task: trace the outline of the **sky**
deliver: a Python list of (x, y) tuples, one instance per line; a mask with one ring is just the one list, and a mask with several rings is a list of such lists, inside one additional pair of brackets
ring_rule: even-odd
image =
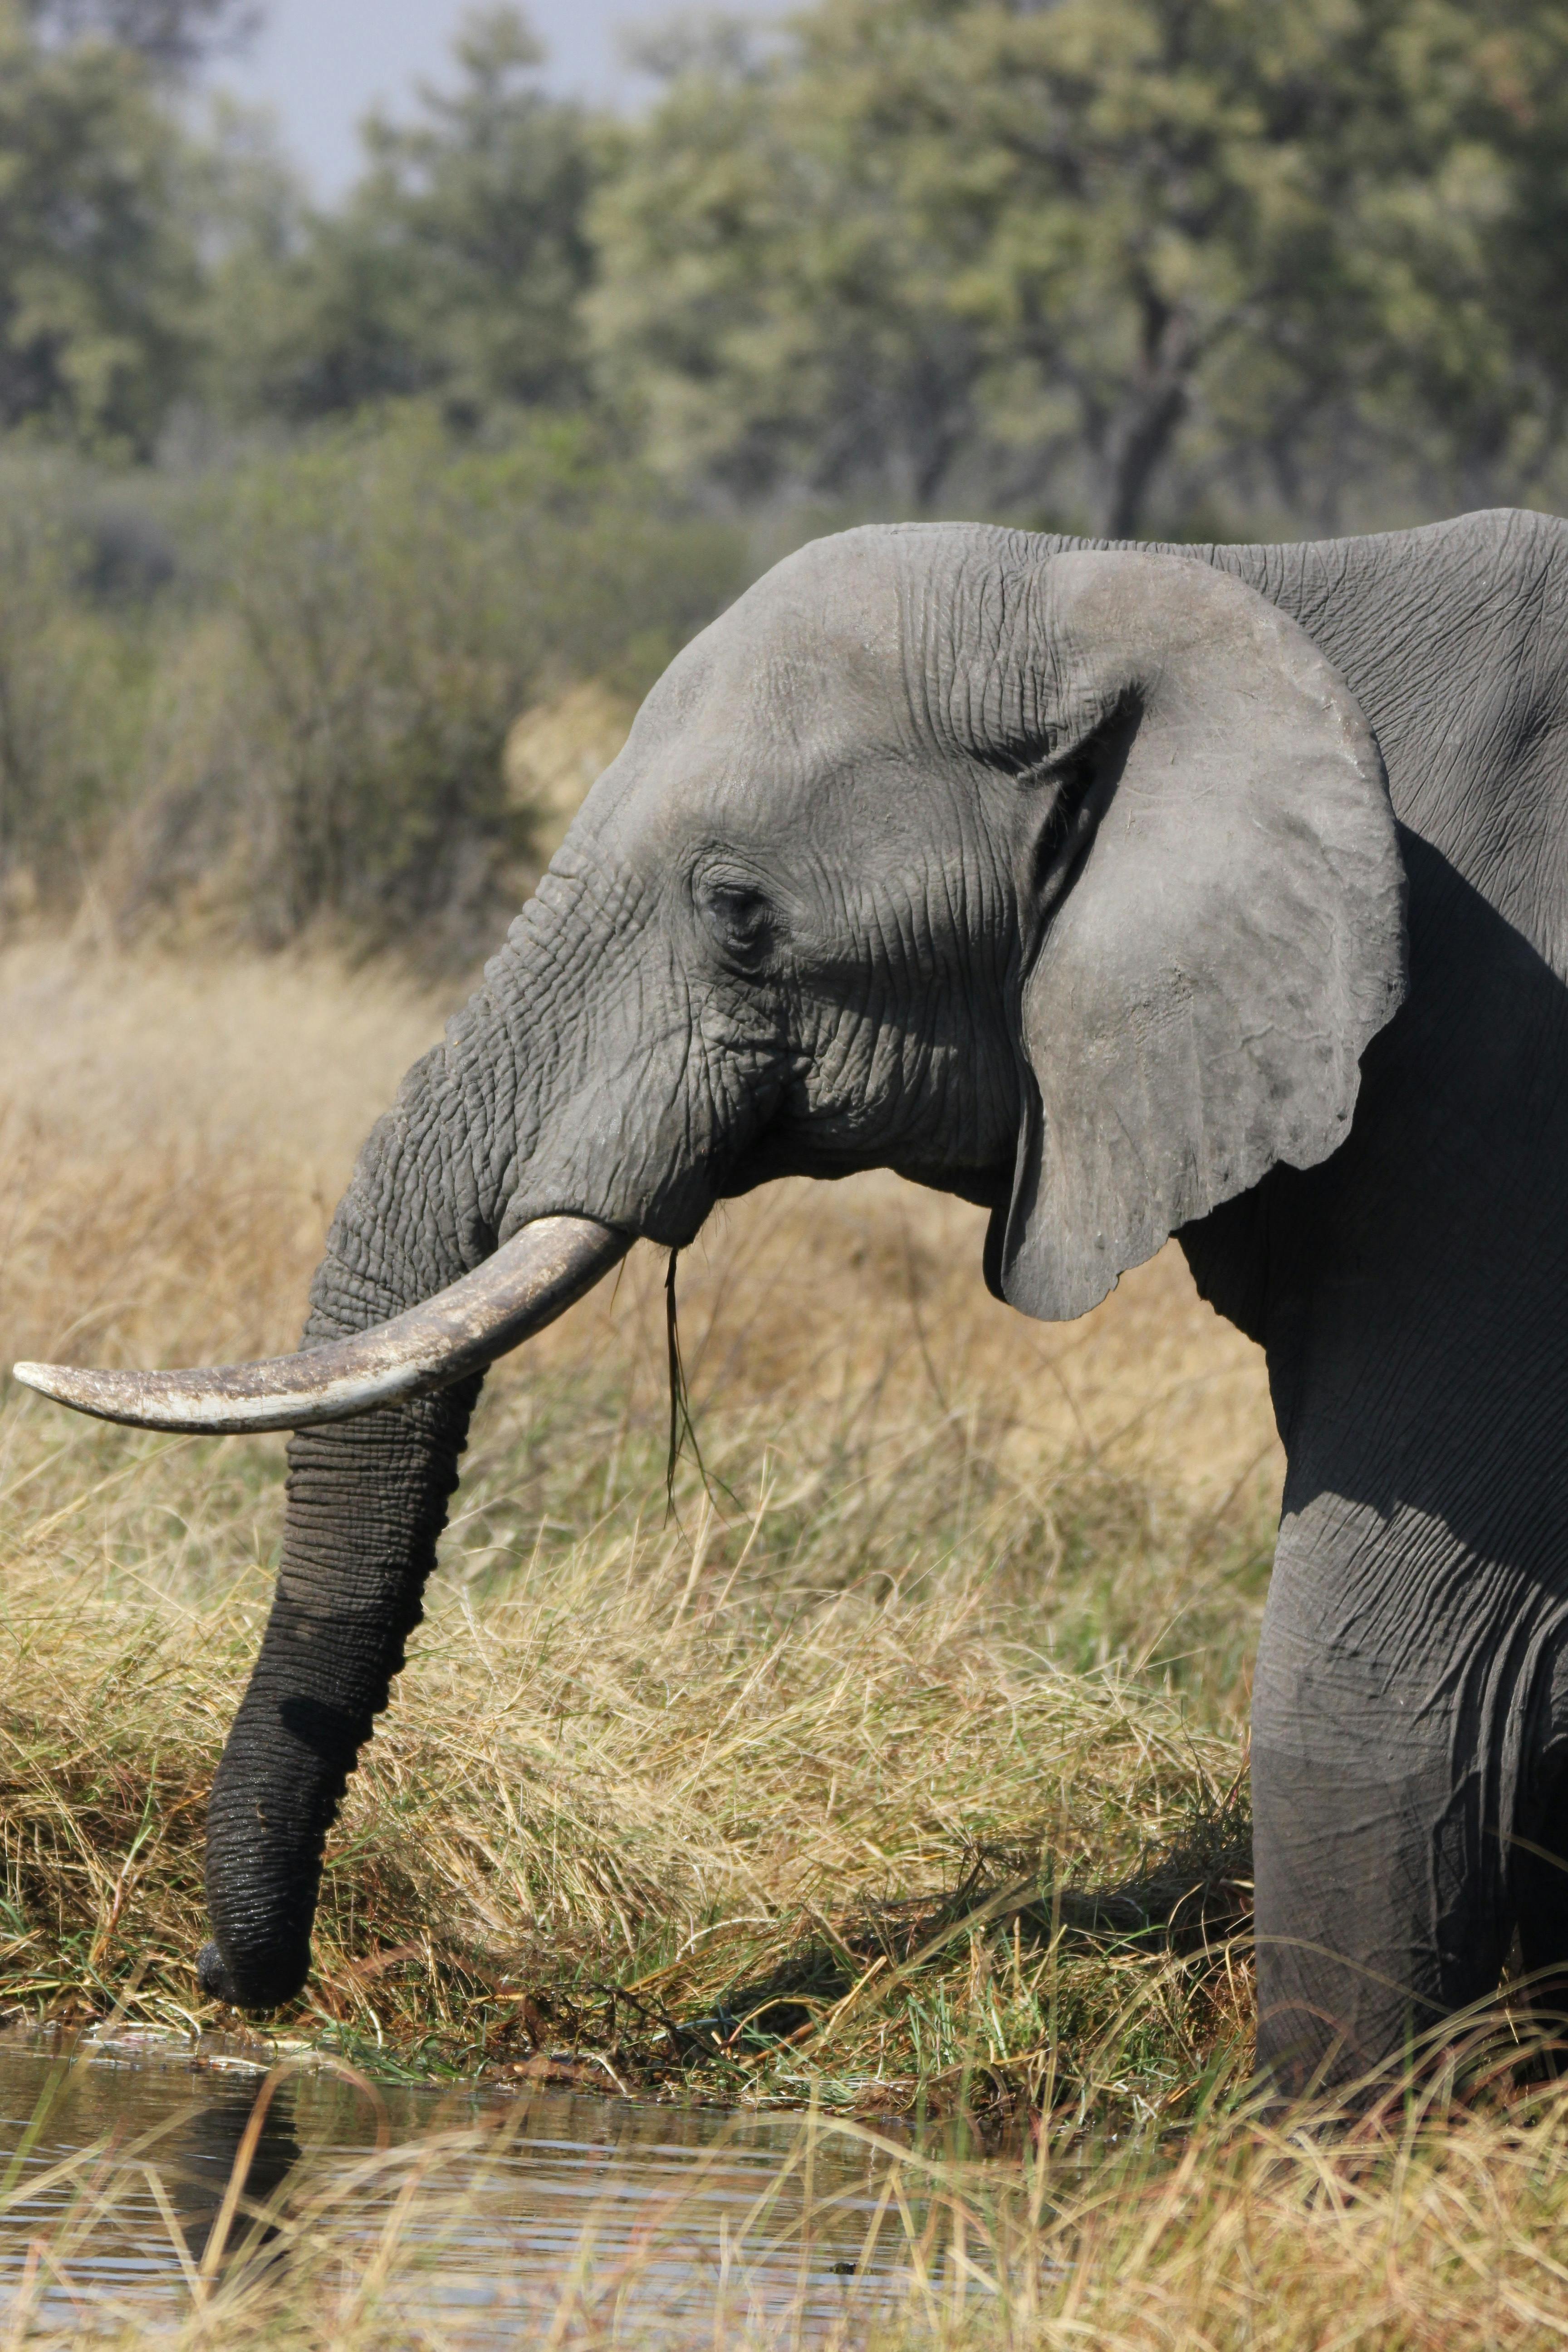
[[(267, 0), (265, 27), (242, 58), (225, 59), (211, 78), (248, 103), (269, 106), (279, 125), (283, 143), (323, 201), (336, 196), (356, 174), (359, 154), (354, 126), (378, 100), (401, 113), (416, 79), (446, 79), (450, 43), (468, 0)], [(664, 0), (532, 0), (526, 11), (551, 54), (546, 79), (559, 91), (631, 107), (647, 89), (618, 60), (616, 27), (659, 23), (679, 11)], [(782, 12), (775, 0), (725, 0), (724, 14), (765, 16)]]

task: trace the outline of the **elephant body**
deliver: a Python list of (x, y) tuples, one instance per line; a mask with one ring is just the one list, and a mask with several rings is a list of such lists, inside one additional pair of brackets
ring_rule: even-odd
[(1181, 1236), (1201, 1290), (1264, 1346), (1289, 1470), (1255, 1684), (1252, 1757), (1261, 2054), (1302, 2052), (1314, 2066), (1340, 2041), (1346, 2068), (1373, 2063), (1494, 1990), (1515, 1926), (1543, 2007), (1561, 2004), (1551, 1972), (1568, 1971), (1568, 528), (1547, 517), (1489, 513), (1418, 531), (1327, 545), (1208, 551), (1300, 621), (1350, 683), (1384, 755), (1408, 881), (1408, 1001), (1366, 1052), (1353, 1131), (1339, 1153), (1308, 1172), (1284, 1169)]
[[(991, 1206), (986, 1278), (1029, 1314), (1076, 1314), (1176, 1230), (1205, 1296), (1264, 1345), (1289, 1475), (1258, 1666), (1253, 1743), (1260, 2063), (1288, 2087), (1373, 2067), (1493, 1990), (1514, 1928), (1548, 2000), (1568, 1953), (1568, 1571), (1562, 1534), (1568, 1484), (1568, 526), (1539, 516), (1489, 513), (1417, 531), (1314, 545), (1138, 551), (957, 525), (850, 532), (782, 565), (672, 665), (470, 1003), (367, 1145), (316, 1281), (310, 1341), (380, 1326), (557, 1215), (680, 1245), (719, 1198), (782, 1174), (888, 1165)], [(324, 1834), (417, 1617), (478, 1380), (296, 1436), (279, 1596), (216, 1786), (209, 1832), (210, 1989), (263, 2006), (302, 1980)]]

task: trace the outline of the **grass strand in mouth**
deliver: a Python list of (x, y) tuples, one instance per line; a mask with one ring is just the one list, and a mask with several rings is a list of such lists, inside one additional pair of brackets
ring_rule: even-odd
[[(665, 1473), (667, 1517), (676, 1517), (676, 1474), (684, 1444), (689, 1443), (702, 1490), (710, 1505), (719, 1507), (708, 1467), (704, 1461), (693, 1417), (679, 1337), (677, 1287), (679, 1247), (668, 1250), (664, 1284), (666, 1353), (668, 1393), (668, 1437)], [(742, 1507), (732, 1492), (724, 1486), (723, 1496), (736, 1509)]]

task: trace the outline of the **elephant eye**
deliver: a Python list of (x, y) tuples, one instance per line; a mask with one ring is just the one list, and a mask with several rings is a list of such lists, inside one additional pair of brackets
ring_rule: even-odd
[(719, 943), (733, 960), (746, 965), (756, 964), (768, 950), (774, 929), (773, 910), (763, 893), (745, 882), (709, 878), (698, 892), (698, 903), (708, 927)]

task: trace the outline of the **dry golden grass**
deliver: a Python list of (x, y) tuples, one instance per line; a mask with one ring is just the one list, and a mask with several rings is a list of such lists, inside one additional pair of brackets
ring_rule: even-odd
[[(1008, 2092), (1040, 2076), (1041, 1889), (1127, 1882), (1174, 1839), (1242, 1862), (1224, 1796), (1238, 1775), (1239, 1700), (1265, 1563), (1274, 1447), (1256, 1354), (1195, 1300), (1178, 1258), (1161, 1259), (1072, 1332), (1031, 1328), (983, 1292), (978, 1215), (885, 1179), (778, 1189), (731, 1210), (681, 1268), (686, 1354), (710, 1487), (684, 1470), (673, 1517), (663, 1496), (662, 1267), (650, 1255), (492, 1381), (417, 1652), (333, 1841), (313, 2003), (352, 2038), (426, 2045), (461, 2063), (571, 2024), (647, 2071), (727, 2037), (723, 2022), (683, 2042), (668, 2028), (767, 2000), (774, 2030), (821, 2021), (870, 1970), (830, 2038), (759, 2056), (729, 2085), (797, 2094), (825, 2066), (832, 2096), (900, 2105), (963, 2076), (984, 2002), (998, 2009), (983, 2055)], [(0, 1092), (11, 1159), (6, 1352), (171, 1361), (287, 1345), (353, 1146), (440, 1020), (436, 1002), (376, 972), (307, 964), (131, 962), (81, 943), (14, 950), (0, 968)], [(143, 2000), (190, 2004), (203, 1791), (258, 1634), (279, 1515), (280, 1443), (161, 1441), (77, 1422), (14, 1393), (0, 1449), (14, 1991), (104, 2002), (141, 1967)], [(1242, 1977), (1192, 2006), (1190, 1961), (1142, 1949), (1089, 1969), (1103, 1992), (1123, 1965), (1154, 1986), (1149, 2080), (1175, 2095), (1246, 2011)], [(1016, 1882), (1011, 1991), (921, 2000), (953, 1973), (952, 1916)], [(921, 1943), (945, 1933), (932, 1969), (907, 1967)]]
[[(1062, 2161), (1044, 2140), (1016, 2162), (979, 2163), (896, 2142), (852, 2122), (811, 2118), (786, 2168), (753, 2200), (737, 2197), (721, 2246), (697, 2238), (702, 2176), (643, 2210), (630, 2243), (618, 2216), (581, 2210), (578, 2259), (511, 2275), (487, 2267), (485, 2233), (505, 2247), (503, 2180), (513, 2137), (504, 2117), (377, 2155), (303, 2167), (264, 2210), (267, 2241), (249, 2235), (242, 2200), (226, 2264), (185, 2252), (168, 2137), (119, 2149), (101, 2143), (62, 2163), (52, 2184), (68, 2210), (28, 2251), (8, 2312), (11, 2344), (288, 2347), (288, 2352), (429, 2352), (528, 2342), (579, 2352), (651, 2346), (937, 2352), (1531, 2352), (1568, 2336), (1568, 2093), (1553, 2089), (1506, 2114), (1468, 2112), (1441, 2083), (1425, 2098), (1346, 2129), (1322, 2116), (1311, 2130), (1243, 2113), (1203, 2117), (1177, 2147), (1101, 2147), (1091, 2166)], [(163, 2295), (154, 2326), (135, 2294), (85, 2288), (96, 2245), (161, 2169), (164, 2223), (146, 2246), (172, 2272), (183, 2256), (187, 2292)], [(845, 2244), (845, 2220), (833, 2203), (857, 2155), (879, 2166), (882, 2188), (858, 2242), (860, 2276), (824, 2278), (821, 2241)], [(0, 2228), (24, 2200), (0, 2189)]]
[[(963, 2110), (1030, 2150), (980, 2170), (905, 2152), (907, 2293), (881, 2321), (847, 2318), (838, 2341), (1159, 2348), (1526, 2347), (1568, 2332), (1563, 2101), (1512, 2084), (1452, 2105), (1451, 2079), (1344, 2136), (1261, 2116), (1248, 2106), (1243, 1719), (1280, 1465), (1257, 1353), (1204, 1308), (1169, 1251), (1071, 1330), (1029, 1326), (984, 1295), (976, 1214), (881, 1179), (777, 1189), (729, 1210), (680, 1266), (683, 1335), (710, 1491), (686, 1465), (666, 1516), (661, 1265), (645, 1257), (491, 1380), (424, 1631), (331, 1843), (311, 1992), (287, 2030), (363, 2063), (494, 2081), (625, 2079), (666, 2096), (816, 2104), (822, 2131), (864, 2131), (883, 2112)], [(446, 1008), (384, 971), (307, 962), (129, 962), (83, 939), (0, 958), (7, 1352), (173, 1362), (287, 1345), (352, 1150)], [(279, 1518), (281, 1444), (156, 1440), (75, 1422), (13, 1391), (0, 1434), (0, 1986), (14, 2013), (204, 2020), (193, 1986), (204, 1793), (265, 1612)], [(343, 2182), (296, 2188), (285, 2263), (242, 2261), (196, 2296), (167, 2342), (359, 2346), (463, 2341), (457, 2319), (418, 2317), (419, 2248), (342, 2235)], [(638, 2341), (590, 2273), (535, 2319), (560, 2346)], [(131, 2176), (100, 2150), (47, 2257), (65, 2264)], [(795, 2342), (800, 2313), (711, 2323), (702, 2340)], [(427, 2220), (459, 2192), (438, 2155), (413, 2197)]]

